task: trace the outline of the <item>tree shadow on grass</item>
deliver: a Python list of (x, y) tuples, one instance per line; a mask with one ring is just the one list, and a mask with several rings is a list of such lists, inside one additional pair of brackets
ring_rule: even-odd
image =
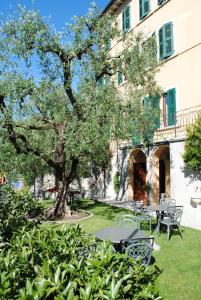
[(119, 215), (128, 214), (135, 214), (132, 211), (127, 209), (115, 207), (107, 204), (98, 202), (98, 201), (89, 200), (85, 200), (81, 202), (80, 208), (86, 210), (93, 212), (96, 215), (100, 216), (107, 220), (115, 220)]

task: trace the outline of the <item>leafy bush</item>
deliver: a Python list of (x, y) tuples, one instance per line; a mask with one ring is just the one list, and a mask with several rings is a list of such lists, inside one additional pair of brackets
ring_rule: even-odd
[(195, 124), (187, 128), (187, 135), (185, 143), (185, 148), (183, 158), (186, 165), (190, 170), (195, 171), (201, 171), (201, 116), (199, 116)]
[(13, 234), (15, 232), (19, 230), (26, 225), (28, 227), (35, 225), (36, 221), (30, 221), (27, 217), (34, 217), (42, 212), (42, 207), (40, 203), (33, 199), (30, 193), (26, 190), (18, 191), (13, 190), (10, 186), (6, 185), (1, 186), (0, 195), (0, 236), (3, 241), (9, 241)]
[(130, 299), (160, 299), (154, 285), (154, 281), (158, 273), (157, 269), (153, 267), (148, 268), (128, 257), (124, 254), (120, 254), (113, 251), (113, 247), (108, 243), (97, 243), (93, 237), (88, 235), (78, 226), (64, 227), (61, 231), (48, 228), (43, 229), (35, 228), (29, 231), (23, 230), (21, 234), (12, 238), (9, 249), (0, 251), (0, 299), (13, 299), (30, 300), (35, 299), (76, 300), (113, 299), (117, 300)]

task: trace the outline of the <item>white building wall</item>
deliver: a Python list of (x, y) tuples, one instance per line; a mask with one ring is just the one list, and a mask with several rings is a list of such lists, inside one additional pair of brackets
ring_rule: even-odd
[(201, 205), (195, 205), (191, 199), (197, 197), (201, 198), (201, 182), (199, 178), (196, 174), (192, 174), (188, 171), (185, 170), (184, 160), (183, 162), (182, 156), (184, 152), (184, 142), (175, 142), (170, 144), (170, 163), (171, 197), (177, 200), (176, 201), (177, 205), (183, 205), (184, 209), (182, 219), (182, 225), (190, 227), (197, 229), (201, 229)]

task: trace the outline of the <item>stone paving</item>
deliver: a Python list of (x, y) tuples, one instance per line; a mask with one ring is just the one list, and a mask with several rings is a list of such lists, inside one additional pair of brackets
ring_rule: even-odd
[(134, 202), (132, 201), (117, 201), (113, 199), (97, 197), (98, 198), (94, 198), (95, 201), (102, 202), (107, 204), (113, 206), (121, 208), (125, 208), (133, 211), (134, 209)]

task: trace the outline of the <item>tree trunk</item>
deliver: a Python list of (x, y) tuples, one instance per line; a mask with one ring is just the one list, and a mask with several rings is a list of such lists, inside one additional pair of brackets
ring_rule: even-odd
[(67, 204), (67, 195), (69, 188), (70, 183), (72, 182), (75, 177), (78, 163), (78, 159), (72, 159), (71, 168), (71, 170), (67, 176), (66, 172), (65, 168), (64, 168), (55, 174), (56, 175), (57, 187), (58, 191), (53, 210), (52, 218), (61, 218), (65, 216), (66, 215), (71, 215), (71, 210), (69, 206)]
[(68, 187), (69, 187), (69, 184), (67, 184), (68, 178), (63, 174), (61, 178), (57, 179), (57, 188), (58, 190), (56, 199), (54, 204), (53, 217), (54, 218), (61, 218), (65, 216), (66, 214), (70, 216), (71, 212), (70, 208), (67, 204), (66, 200)]

